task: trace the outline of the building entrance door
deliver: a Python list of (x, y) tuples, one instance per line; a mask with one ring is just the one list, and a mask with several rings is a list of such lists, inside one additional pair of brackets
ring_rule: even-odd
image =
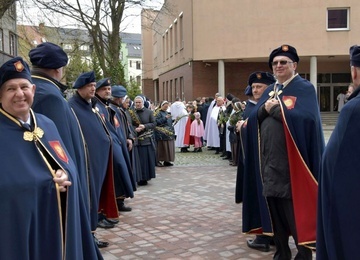
[(344, 83), (335, 83), (331, 84), (319, 84), (317, 90), (317, 94), (320, 110), (322, 112), (331, 112), (338, 111), (339, 100), (342, 104), (341, 98), (342, 99), (341, 95), (338, 95), (341, 93), (346, 94), (347, 88), (348, 88), (348, 84)]
[(343, 105), (344, 105), (345, 101), (345, 95), (347, 91), (348, 87), (347, 85), (337, 85), (333, 87), (333, 91), (334, 95), (333, 94), (334, 107), (334, 111), (338, 111), (341, 112), (338, 109), (340, 105), (340, 110)]
[(325, 86), (319, 85), (317, 89), (317, 94), (318, 98), (319, 106), (321, 112), (325, 112), (332, 111), (331, 104), (332, 99), (331, 98), (331, 90), (330, 86)]

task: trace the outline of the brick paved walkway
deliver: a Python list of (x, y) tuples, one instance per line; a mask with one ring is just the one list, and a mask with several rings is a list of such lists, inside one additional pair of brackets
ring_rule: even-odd
[[(234, 195), (236, 172), (236, 167), (230, 166), (227, 160), (223, 160), (212, 151), (205, 151), (201, 153), (176, 153), (176, 161), (174, 167), (157, 167), (157, 178), (150, 181), (148, 185), (139, 187), (134, 199), (126, 200), (126, 204), (132, 207), (133, 211), (123, 213), (120, 217), (120, 222), (115, 228), (106, 230), (99, 228), (97, 233), (98, 239), (110, 242), (110, 246), (101, 250), (106, 260), (121, 259), (188, 259), (192, 260), (209, 259), (272, 259), (274, 248), (269, 252), (265, 253), (250, 249), (246, 246), (246, 240), (254, 236), (241, 234), (242, 217), (241, 212), (241, 205), (234, 204)], [(290, 243), (294, 255), (294, 244)]]

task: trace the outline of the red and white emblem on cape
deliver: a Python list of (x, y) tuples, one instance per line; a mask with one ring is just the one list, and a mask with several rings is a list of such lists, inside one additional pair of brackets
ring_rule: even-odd
[(282, 99), (284, 103), (288, 110), (293, 109), (295, 106), (296, 101), (297, 97), (293, 96), (283, 96)]
[(116, 116), (113, 117), (114, 120), (114, 124), (116, 128), (120, 127), (120, 124)]
[(63, 161), (68, 164), (68, 160), (69, 161), (65, 151), (64, 150), (61, 145), (59, 141), (49, 141), (50, 146), (52, 147), (58, 157), (59, 158)]

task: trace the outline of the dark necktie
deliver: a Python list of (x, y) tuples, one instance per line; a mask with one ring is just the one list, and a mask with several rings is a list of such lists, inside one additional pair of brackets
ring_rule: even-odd
[(277, 84), (277, 92), (281, 91), (283, 89), (284, 85), (282, 84)]
[(27, 123), (24, 123), (22, 124), (23, 128), (24, 128), (29, 131), (32, 132), (32, 129), (31, 125)]

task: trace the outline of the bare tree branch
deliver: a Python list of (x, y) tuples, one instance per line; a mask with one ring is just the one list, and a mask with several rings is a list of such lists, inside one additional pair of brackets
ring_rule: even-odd
[(1, 0), (0, 5), (0, 19), (1, 19), (6, 11), (10, 8), (12, 4), (14, 4), (16, 0)]
[[(151, 1), (147, 0), (18, 0), (21, 2), (31, 3), (44, 13), (44, 17), (51, 17), (54, 21), (57, 17), (61, 17), (70, 24), (76, 25), (77, 27), (87, 30), (91, 39), (91, 43), (104, 77), (112, 77), (113, 83), (120, 83), (124, 81), (122, 77), (123, 69), (121, 65), (120, 56), (121, 47), (120, 28), (121, 24), (126, 17), (125, 12), (126, 8), (146, 8)], [(24, 8), (23, 12), (27, 11)]]

